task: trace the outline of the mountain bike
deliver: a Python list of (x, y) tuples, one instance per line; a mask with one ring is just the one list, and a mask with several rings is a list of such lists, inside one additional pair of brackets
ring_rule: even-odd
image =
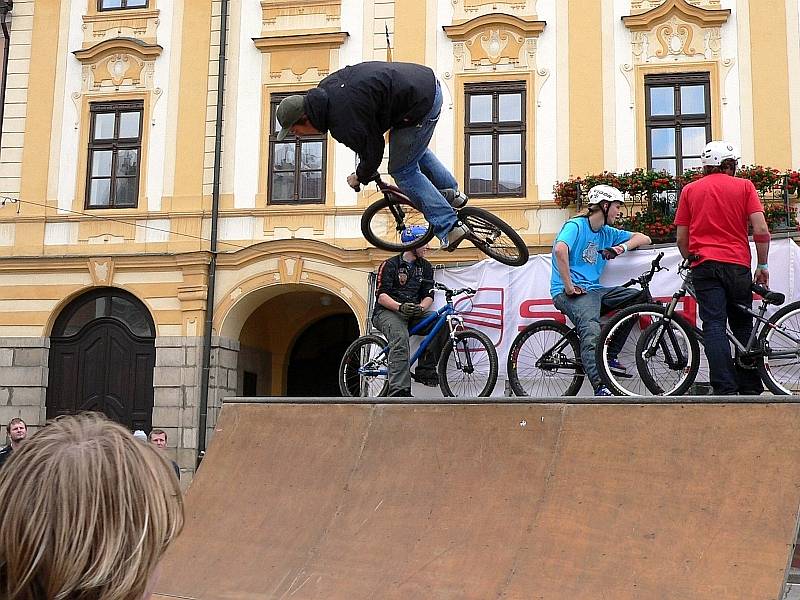
[[(601, 378), (613, 392), (623, 395), (680, 395), (686, 392), (695, 381), (700, 365), (700, 346), (703, 342), (703, 331), (676, 313), (676, 306), (687, 294), (696, 298), (692, 283), (690, 267), (693, 256), (683, 260), (678, 270), (683, 282), (667, 306), (635, 305), (621, 311), (606, 324), (597, 347), (597, 363)], [(785, 295), (753, 283), (750, 289), (761, 297), (758, 309), (742, 304), (735, 304), (736, 309), (744, 311), (753, 317), (756, 323), (746, 344), (742, 344), (727, 327), (726, 336), (735, 349), (735, 360), (740, 367), (757, 370), (767, 388), (775, 394), (786, 395), (800, 393), (800, 301), (790, 303), (768, 318), (765, 316), (769, 306), (781, 306), (785, 301)], [(631, 321), (642, 324), (633, 353), (636, 370), (643, 386), (635, 389), (608, 368), (608, 349), (615, 333), (628, 328)]]
[[(434, 288), (445, 292), (446, 302), (444, 306), (415, 325), (409, 333), (414, 335), (434, 324), (410, 359), (410, 366), (414, 365), (442, 327), (447, 326), (449, 330), (449, 338), (443, 348), (437, 367), (439, 385), (443, 395), (451, 397), (482, 397), (490, 395), (496, 384), (498, 373), (498, 360), (495, 348), (490, 339), (484, 333), (464, 326), (464, 318), (453, 302), (454, 297), (464, 294), (471, 298), (478, 292), (473, 288), (451, 289), (442, 283), (434, 282)], [(345, 351), (339, 370), (339, 383), (342, 397), (385, 397), (388, 387), (388, 342), (379, 334), (368, 334), (357, 339)]]
[[(530, 324), (517, 335), (510, 348), (507, 361), (507, 374), (509, 383), (516, 396), (575, 396), (582, 387), (585, 377), (581, 356), (579, 338), (575, 328), (553, 319), (543, 319)], [(650, 298), (649, 285), (655, 273), (667, 269), (659, 264), (664, 256), (662, 251), (652, 260), (649, 271), (624, 283), (623, 287), (639, 285), (647, 297)]]
[[(429, 227), (425, 216), (398, 187), (385, 183), (377, 173), (373, 180), (384, 196), (368, 206), (362, 215), (361, 226), (363, 236), (373, 245), (386, 251), (401, 252), (425, 245), (434, 237), (433, 229)], [(520, 266), (525, 264), (530, 256), (527, 245), (513, 228), (491, 212), (471, 205), (455, 210), (459, 220), (468, 226), (470, 231), (465, 238), (489, 257), (509, 266)], [(428, 227), (427, 234), (406, 244), (401, 239), (401, 233), (406, 227), (420, 225)], [(444, 196), (448, 190), (441, 190)]]

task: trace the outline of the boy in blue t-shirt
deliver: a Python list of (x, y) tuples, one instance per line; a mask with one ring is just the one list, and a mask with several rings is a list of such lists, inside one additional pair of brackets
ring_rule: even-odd
[[(633, 233), (617, 229), (612, 226), (620, 212), (625, 197), (618, 189), (607, 185), (597, 185), (590, 189), (588, 195), (588, 214), (570, 219), (565, 223), (554, 242), (552, 256), (551, 293), (555, 306), (575, 324), (580, 342), (583, 368), (595, 391), (595, 396), (612, 396), (611, 391), (602, 384), (595, 361), (595, 350), (600, 331), (600, 315), (625, 305), (648, 300), (639, 288), (603, 287), (599, 281), (606, 262), (629, 250), (651, 243), (651, 238), (641, 233)], [(614, 359), (613, 368), (624, 370), (623, 366)]]

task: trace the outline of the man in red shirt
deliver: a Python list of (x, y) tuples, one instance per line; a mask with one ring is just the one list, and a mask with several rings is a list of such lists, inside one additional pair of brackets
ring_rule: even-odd
[[(761, 202), (751, 181), (734, 176), (739, 157), (734, 147), (727, 142), (713, 141), (706, 145), (701, 155), (704, 177), (686, 186), (682, 190), (675, 220), (677, 227), (677, 245), (683, 257), (694, 255), (700, 256), (693, 264), (692, 276), (704, 332), (704, 346), (709, 365), (711, 384), (716, 395), (759, 395), (764, 389), (757, 370), (745, 368), (731, 357), (730, 345), (726, 335), (726, 322), (739, 342), (746, 344), (752, 330), (752, 316), (733, 307), (734, 303), (752, 305), (751, 281), (768, 286), (769, 274), (767, 263), (770, 237)], [(752, 225), (758, 261), (754, 277), (750, 276), (751, 257), (747, 225)]]

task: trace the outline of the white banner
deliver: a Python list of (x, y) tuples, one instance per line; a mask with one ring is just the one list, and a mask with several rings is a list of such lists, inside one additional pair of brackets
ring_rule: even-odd
[[(550, 296), (551, 254), (533, 255), (525, 266), (513, 268), (488, 259), (468, 267), (436, 270), (436, 279), (452, 288), (471, 287), (479, 291), (472, 299), (457, 298), (454, 305), (464, 313), (467, 325), (485, 332), (496, 346), (499, 360), (498, 384), (493, 395), (508, 394), (506, 383), (506, 363), (508, 351), (517, 333), (538, 319), (558, 319), (564, 321), (564, 316), (554, 307)], [(660, 265), (669, 269), (656, 274), (651, 283), (651, 294), (667, 302), (682, 283), (676, 271), (681, 259), (676, 245), (669, 247), (638, 249), (609, 262), (601, 282), (608, 286), (620, 285), (649, 270), (651, 262), (660, 251), (665, 253)], [(772, 241), (770, 252), (770, 288), (784, 293), (788, 302), (800, 299), (800, 249), (790, 238)], [(697, 324), (697, 306), (693, 298), (686, 296), (679, 311), (691, 322)], [(439, 390), (415, 384), (413, 392), (416, 396), (439, 396)], [(440, 307), (444, 302), (443, 294), (437, 291), (435, 306)], [(752, 253), (755, 268), (755, 250), (753, 246)]]

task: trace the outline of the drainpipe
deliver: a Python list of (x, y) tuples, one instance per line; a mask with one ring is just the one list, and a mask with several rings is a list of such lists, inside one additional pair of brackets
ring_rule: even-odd
[(2, 140), (4, 112), (6, 89), (6, 83), (8, 71), (8, 64), (10, 48), (10, 33), (6, 19), (7, 14), (10, 13), (13, 7), (13, 0), (0, 0), (0, 27), (4, 40), (4, 45), (5, 49), (1, 68), (0, 79), (0, 148), (2, 148)]
[(197, 466), (204, 456), (206, 448), (211, 354), (216, 274), (218, 235), (218, 225), (222, 160), (222, 141), (227, 35), (228, 0), (221, 0), (220, 41), (218, 63), (217, 96), (216, 100), (217, 104), (215, 130), (215, 145), (213, 175), (210, 252), (210, 260), (208, 268), (208, 276), (204, 331), (199, 412), (198, 451)]

